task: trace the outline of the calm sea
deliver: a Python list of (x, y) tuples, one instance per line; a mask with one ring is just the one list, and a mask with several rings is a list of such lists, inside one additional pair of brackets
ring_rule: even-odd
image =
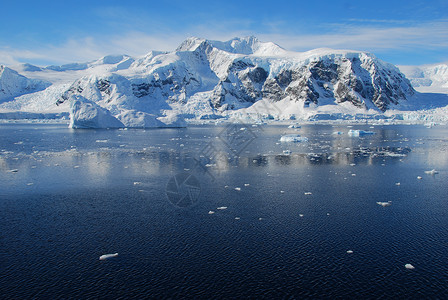
[[(0, 124), (0, 298), (10, 299), (163, 298), (264, 298), (269, 299), (336, 298), (447, 298), (448, 291), (448, 127), (353, 125), (306, 125), (296, 129), (285, 126), (253, 126), (240, 124), (197, 126), (182, 129), (72, 130), (63, 125), (39, 124)], [(297, 134), (309, 138), (307, 142), (279, 143), (283, 134)], [(355, 138), (346, 134), (352, 128), (376, 133)], [(99, 261), (101, 255), (115, 253), (119, 256)], [(434, 168), (438, 174), (425, 174)], [(376, 202), (389, 202), (385, 208)], [(410, 263), (415, 269), (404, 268)]]

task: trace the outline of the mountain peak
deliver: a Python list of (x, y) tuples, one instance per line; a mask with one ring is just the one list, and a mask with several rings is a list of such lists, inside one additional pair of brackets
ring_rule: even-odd
[(247, 36), (242, 38), (236, 37), (225, 42), (213, 40), (209, 40), (201, 38), (195, 37), (190, 37), (180, 44), (176, 51), (195, 51), (201, 44), (206, 43), (214, 48), (230, 53), (248, 55), (271, 56), (276, 56), (280, 54), (284, 54), (286, 50), (274, 43), (270, 42), (261, 42), (257, 37), (253, 36)]

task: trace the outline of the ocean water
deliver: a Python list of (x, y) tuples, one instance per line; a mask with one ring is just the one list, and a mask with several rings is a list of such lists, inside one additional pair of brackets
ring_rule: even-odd
[[(265, 298), (270, 299), (335, 298), (446, 298), (448, 288), (448, 126), (433, 127), (396, 125), (383, 126), (357, 125), (305, 125), (297, 129), (280, 126), (256, 126), (239, 124), (199, 126), (178, 129), (72, 130), (63, 125), (39, 124), (0, 124), (0, 294), (2, 298), (68, 299), (103, 298)], [(309, 138), (307, 142), (279, 143), (283, 134), (297, 134)], [(348, 136), (349, 129), (360, 129), (376, 133), (359, 137)], [(100, 255), (118, 252), (117, 257), (99, 261)], [(389, 202), (391, 206), (383, 207), (375, 202)], [(433, 169), (440, 171), (434, 175), (424, 173)], [(412, 264), (416, 269), (406, 269), (405, 264)]]

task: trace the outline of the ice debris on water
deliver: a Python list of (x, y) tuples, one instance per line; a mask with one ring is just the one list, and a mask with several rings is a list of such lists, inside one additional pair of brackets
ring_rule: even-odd
[(240, 217), (235, 217), (235, 220), (240, 220)]
[(358, 136), (368, 135), (372, 135), (376, 133), (371, 131), (357, 130), (352, 130), (352, 129), (348, 131), (348, 135), (351, 136), (360, 137)]
[(434, 175), (440, 173), (434, 169), (433, 169), (429, 171), (425, 171), (425, 174)]
[(336, 131), (331, 134), (336, 135), (341, 135), (345, 133), (340, 131)]
[(229, 207), (221, 206), (223, 207), (219, 207), (216, 209), (220, 210), (224, 210), (228, 208)]
[(401, 184), (402, 183), (399, 182), (395, 183), (395, 185), (400, 186)]
[(289, 128), (301, 128), (301, 126), (297, 124), (292, 124), (287, 127)]
[(417, 179), (422, 179), (422, 177), (421, 176), (417, 176)]
[(405, 268), (407, 269), (411, 269), (411, 270), (416, 268), (411, 264), (405, 264)]
[(312, 195), (312, 193), (310, 192), (305, 192), (304, 195)]
[(241, 188), (240, 187), (236, 187), (235, 190), (237, 191), (241, 191)]
[(208, 214), (210, 215), (216, 213), (213, 211), (209, 211)]
[(16, 173), (20, 170), (16, 169), (12, 169), (7, 172)]
[(246, 187), (251, 185), (249, 183), (245, 183), (244, 186)]
[(351, 250), (346, 251), (347, 254), (353, 254), (353, 251)]
[(117, 257), (118, 255), (118, 253), (115, 253), (111, 254), (105, 254), (100, 256), (99, 259), (100, 260), (105, 260), (110, 258)]
[(376, 202), (377, 204), (384, 207), (391, 206), (392, 202), (393, 201), (389, 201), (387, 202)]
[(304, 214), (299, 214), (299, 217), (304, 217)]
[(298, 134), (287, 134), (289, 135), (285, 135), (280, 138), (280, 142), (307, 142), (308, 140), (308, 138), (304, 137), (302, 137)]

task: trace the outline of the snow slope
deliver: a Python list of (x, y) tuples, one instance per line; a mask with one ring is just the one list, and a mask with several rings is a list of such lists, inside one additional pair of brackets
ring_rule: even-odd
[(397, 67), (378, 59), (370, 53), (349, 50), (317, 49), (305, 52), (290, 52), (273, 43), (260, 41), (254, 37), (232, 39), (225, 42), (194, 38), (187, 39), (172, 53), (152, 51), (142, 57), (136, 59), (125, 55), (107, 56), (92, 62), (47, 67), (43, 68), (29, 65), (16, 66), (30, 81), (46, 79), (54, 84), (43, 91), (20, 96), (0, 105), (0, 111), (64, 112), (70, 110), (73, 128), (77, 126), (77, 121), (88, 122), (88, 117), (96, 118), (87, 126), (110, 127), (113, 118), (126, 127), (184, 126), (184, 119), (205, 119), (243, 117), (247, 119), (304, 117), (322, 113), (364, 113), (369, 112), (379, 114), (391, 110), (411, 110), (435, 108), (448, 105), (446, 97), (427, 97), (415, 91), (408, 80)]
[(9, 100), (13, 99), (15, 97), (25, 94), (27, 94), (43, 90), (51, 84), (49, 82), (42, 80), (30, 79), (7, 67), (0, 65), (0, 103)]
[(444, 93), (448, 94), (448, 64), (436, 64), (434, 65), (412, 66), (399, 66), (400, 70), (404, 73), (411, 83), (416, 90), (423, 93)]

